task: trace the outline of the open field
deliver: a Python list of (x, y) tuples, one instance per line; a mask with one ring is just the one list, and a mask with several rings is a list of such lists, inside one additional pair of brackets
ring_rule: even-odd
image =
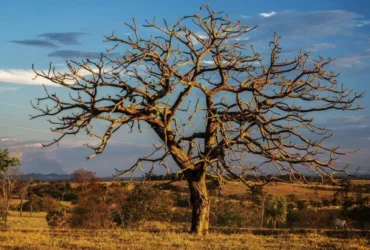
[[(341, 188), (337, 186), (325, 185), (311, 185), (307, 184), (285, 183), (271, 183), (263, 187), (264, 191), (269, 193), (273, 195), (280, 195), (285, 196), (293, 194), (299, 199), (304, 200), (311, 200), (332, 199), (335, 192)], [(242, 183), (227, 183), (222, 191), (222, 195), (239, 194), (245, 193), (250, 190)], [(172, 185), (178, 186), (185, 191), (187, 191), (187, 183), (184, 181), (180, 182), (174, 182)], [(360, 184), (370, 184), (370, 180), (361, 180)], [(356, 194), (350, 191), (349, 196), (353, 196)], [(364, 193), (363, 196), (370, 196), (370, 193)]]
[(114, 230), (75, 230), (71, 229), (63, 230), (49, 230), (45, 220), (45, 213), (34, 213), (33, 218), (27, 216), (19, 217), (17, 213), (12, 212), (9, 218), (9, 227), (8, 231), (0, 231), (0, 249), (76, 249), (252, 249), (256, 250), (261, 249), (353, 249), (365, 250), (370, 248), (370, 241), (369, 237), (362, 237), (354, 236), (347, 238), (337, 238), (320, 235), (320, 231), (316, 231), (312, 230), (308, 233), (300, 234), (284, 233), (281, 229), (279, 234), (275, 235), (256, 235), (250, 232), (225, 234), (227, 233), (212, 232), (209, 236), (201, 237), (182, 232), (165, 231), (165, 224), (164, 230), (156, 233), (145, 231), (135, 231), (118, 229)]
[[(293, 194), (299, 199), (304, 200), (311, 200), (332, 199), (335, 193), (342, 188), (338, 186), (327, 185), (315, 183), (310, 184), (296, 183), (271, 183), (263, 187), (264, 191), (269, 193), (273, 195), (280, 195), (285, 196)], [(249, 191), (248, 187), (241, 183), (228, 183), (223, 187), (222, 194), (224, 195), (237, 194), (241, 194), (245, 193)], [(182, 181), (177, 181), (169, 184), (180, 188), (180, 191), (188, 192), (188, 183), (184, 180)], [(350, 180), (355, 185), (370, 185), (370, 180)], [(134, 184), (142, 183), (139, 181), (123, 181), (128, 184), (129, 189), (133, 189)], [(147, 181), (146, 184), (164, 184), (170, 181)], [(104, 185), (109, 185), (113, 183), (112, 181), (103, 181)], [(355, 196), (355, 192), (349, 192), (348, 196)], [(75, 188), (79, 185), (76, 183), (72, 183), (71, 186)], [(362, 194), (365, 196), (370, 196), (369, 192)]]
[(316, 234), (302, 235), (289, 234), (274, 236), (259, 236), (247, 233), (243, 234), (219, 234), (215, 233), (204, 237), (199, 237), (185, 233), (173, 233), (169, 232), (159, 233), (154, 233), (122, 230), (107, 231), (99, 230), (95, 231), (77, 230), (71, 230), (50, 232), (43, 230), (34, 230), (32, 231), (14, 231), (0, 232), (0, 249), (106, 249), (253, 249), (255, 250), (264, 249), (357, 249), (362, 250), (369, 249), (370, 244), (368, 239), (344, 239), (332, 238)]
[[(19, 212), (11, 210), (9, 218), (7, 231), (0, 231), (0, 249), (117, 249), (257, 249), (370, 249), (370, 231), (362, 230), (353, 230), (355, 226), (348, 223), (350, 230), (334, 230), (325, 224), (325, 220), (318, 220), (317, 224), (308, 225), (298, 224), (291, 229), (287, 227), (276, 229), (247, 226), (230, 227), (211, 224), (210, 235), (201, 237), (188, 234), (189, 223), (183, 221), (177, 222), (144, 221), (133, 229), (124, 229), (98, 230), (82, 229), (59, 229), (53, 230), (48, 228), (45, 217), (46, 212), (34, 212), (31, 218), (29, 212), (23, 212), (23, 217), (19, 217)], [(286, 195), (294, 194), (299, 200), (320, 200), (324, 198), (332, 199), (334, 194), (340, 187), (336, 186), (311, 184), (272, 183), (264, 187), (263, 191), (275, 195)], [(228, 183), (222, 192), (222, 196), (247, 193), (247, 188), (243, 184)], [(188, 193), (187, 183), (183, 181), (170, 184), (175, 186), (175, 190), (161, 190), (162, 194), (181, 192)], [(311, 217), (317, 217), (319, 212), (322, 216), (324, 211), (320, 210), (307, 215), (303, 221), (309, 221)], [(189, 211), (189, 207), (182, 207), (174, 206), (173, 209), (180, 210), (179, 214), (185, 214)], [(152, 181), (145, 183), (148, 185), (168, 183), (170, 181)], [(71, 202), (57, 200), (64, 207), (72, 207)], [(133, 190), (137, 181), (124, 186), (128, 190)], [(13, 209), (19, 204), (20, 199), (12, 201)], [(369, 181), (364, 181), (360, 184), (369, 184)], [(112, 182), (103, 182), (108, 186)], [(339, 207), (334, 212), (339, 213)], [(349, 193), (351, 197), (356, 193)], [(364, 196), (370, 195), (364, 192)], [(233, 202), (238, 203), (232, 198)]]

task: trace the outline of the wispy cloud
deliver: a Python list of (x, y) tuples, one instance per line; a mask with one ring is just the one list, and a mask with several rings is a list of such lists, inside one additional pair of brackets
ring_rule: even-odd
[(194, 45), (196, 45), (200, 44), (199, 40), (197, 39), (203, 40), (209, 39), (208, 38), (208, 36), (204, 34), (200, 33), (198, 33), (195, 35), (199, 38), (198, 39), (196, 37), (192, 36), (190, 38), (192, 41)]
[(235, 38), (232, 40), (239, 41), (246, 41), (251, 39), (247, 37), (237, 37), (239, 38)]
[(345, 68), (355, 68), (359, 66), (364, 64), (364, 61), (370, 59), (370, 51), (364, 51), (363, 53), (359, 54), (360, 53), (354, 54), (353, 54), (341, 57), (337, 59), (333, 62), (335, 66)]
[(365, 116), (343, 116), (339, 118), (343, 120), (346, 122), (357, 122), (366, 120), (368, 118)]
[(327, 124), (331, 129), (336, 130), (347, 130), (360, 129), (364, 129), (369, 128), (369, 117), (365, 116), (342, 116), (338, 117), (334, 117), (330, 119)]
[(240, 16), (240, 17), (246, 19), (251, 18), (251, 16), (241, 15)]
[(330, 49), (336, 48), (336, 45), (332, 43), (318, 43), (314, 44), (310, 47), (307, 48), (307, 51), (320, 51)]
[(59, 47), (55, 44), (49, 41), (33, 39), (26, 39), (22, 40), (14, 40), (9, 42), (13, 43), (30, 46), (34, 46), (48, 48), (55, 48)]
[(263, 12), (259, 14), (261, 16), (265, 18), (267, 18), (275, 15), (277, 13), (273, 11), (272, 11), (270, 12), (266, 13), (268, 12)]
[[(36, 85), (40, 85), (42, 84), (52, 86), (59, 86), (54, 83), (43, 78), (39, 77), (35, 79), (35, 74), (33, 70), (17, 69), (0, 69), (0, 83), (17, 84)], [(80, 70), (79, 73), (81, 75), (88, 75), (92, 73), (86, 70)], [(62, 73), (67, 71), (67, 69), (62, 69), (58, 71)], [(1, 89), (0, 87), (0, 91), (1, 93)], [(48, 70), (43, 70), (46, 71)]]
[(80, 45), (79, 41), (78, 43), (78, 38), (83, 35), (85, 35), (85, 33), (79, 32), (56, 32), (52, 33), (46, 33), (38, 35), (38, 37), (43, 37), (47, 39), (48, 40), (54, 41), (60, 43), (64, 45)]
[(55, 84), (49, 81), (39, 78), (35, 80), (32, 79), (35, 77), (35, 73), (31, 70), (17, 69), (0, 69), (0, 82), (10, 83), (19, 84), (25, 84), (38, 85), (42, 84), (49, 85), (55, 85)]
[(16, 91), (19, 89), (15, 87), (0, 87), (0, 93), (5, 92), (12, 91)]
[[(246, 25), (258, 25), (259, 27), (254, 34), (253, 39), (260, 39), (265, 38), (267, 34), (270, 36), (274, 31), (285, 38), (313, 39), (315, 38), (337, 36), (345, 36), (357, 34), (359, 31), (359, 27), (367, 24), (368, 20), (365, 20), (363, 16), (357, 13), (344, 10), (332, 10), (314, 11), (300, 12), (288, 10), (284, 11), (264, 13), (260, 13), (259, 16), (254, 16), (244, 21), (249, 23)], [(259, 37), (255, 37), (258, 33)]]
[(360, 27), (370, 24), (370, 21), (366, 20), (362, 21), (360, 21), (357, 23), (357, 27)]
[[(69, 50), (60, 50), (48, 54), (49, 57), (60, 57), (65, 59), (74, 58), (97, 58), (103, 53), (101, 52), (91, 52), (87, 51)], [(105, 53), (105, 55), (113, 56), (117, 56), (119, 54), (117, 53)]]

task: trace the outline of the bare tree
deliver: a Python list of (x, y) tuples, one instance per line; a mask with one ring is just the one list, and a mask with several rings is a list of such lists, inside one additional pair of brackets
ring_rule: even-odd
[(79, 170), (75, 170), (73, 174), (73, 178), (76, 182), (81, 184), (82, 189), (83, 189), (90, 183), (97, 178), (94, 172), (82, 169), (77, 169)]
[[(270, 55), (264, 59), (253, 48), (241, 43), (246, 34), (255, 29), (230, 20), (228, 15), (210, 10), (208, 6), (202, 6), (202, 13), (183, 17), (171, 25), (164, 20), (163, 26), (155, 21), (147, 21), (144, 27), (155, 31), (156, 37), (140, 36), (135, 19), (132, 24), (125, 24), (134, 34), (126, 39), (113, 34), (106, 37), (106, 41), (113, 43), (112, 51), (121, 46), (125, 49), (124, 55), (114, 58), (106, 54), (95, 60), (68, 61), (68, 72), (58, 74), (51, 64), (47, 72), (34, 71), (37, 75), (71, 91), (69, 99), (50, 93), (45, 87), (46, 95), (32, 104), (40, 113), (32, 118), (51, 117), (49, 122), (55, 126), (52, 130), (62, 135), (46, 146), (57, 143), (66, 136), (85, 133), (102, 141), (98, 146), (87, 145), (95, 151), (88, 159), (103, 152), (112, 135), (124, 126), (140, 132), (146, 127), (157, 135), (161, 143), (150, 156), (139, 158), (132, 167), (116, 173), (121, 176), (139, 170), (149, 174), (158, 166), (163, 166), (170, 171), (166, 163), (167, 157), (171, 157), (187, 180), (191, 194), (192, 214), (191, 232), (204, 235), (208, 232), (210, 203), (206, 186), (206, 174), (211, 175), (226, 181), (239, 181), (251, 188), (256, 185), (263, 185), (283, 175), (290, 175), (291, 180), (303, 180), (302, 170), (313, 172), (321, 176), (331, 176), (335, 173), (348, 171), (335, 165), (336, 157), (346, 154), (337, 147), (326, 146), (324, 142), (332, 135), (331, 131), (316, 124), (312, 113), (333, 110), (356, 110), (362, 107), (353, 104), (362, 95), (346, 89), (336, 81), (337, 74), (325, 70), (332, 59), (312, 58), (309, 53), (300, 53), (289, 61), (280, 59), (281, 49), (277, 35), (270, 44)], [(109, 124), (103, 134), (92, 126), (97, 119)], [(255, 154), (262, 160), (258, 165), (247, 160)], [(254, 175), (255, 179), (245, 178)]]
[(20, 183), (19, 192), (19, 196), (21, 200), (20, 205), (20, 217), (22, 217), (23, 213), (23, 208), (24, 202), (26, 198), (29, 193), (29, 187), (31, 184), (33, 180), (32, 179), (28, 179), (28, 180), (23, 181)]
[(31, 192), (29, 195), (29, 203), (28, 201), (29, 207), (29, 213), (30, 211), (29, 216), (31, 219), (33, 211), (33, 206), (36, 204), (37, 200), (37, 195)]
[(19, 179), (20, 173), (17, 167), (21, 164), (18, 157), (14, 157), (9, 154), (8, 150), (0, 150), (0, 211), (1, 219), (3, 220), (4, 226), (6, 229), (9, 210), (14, 193), (15, 186)]

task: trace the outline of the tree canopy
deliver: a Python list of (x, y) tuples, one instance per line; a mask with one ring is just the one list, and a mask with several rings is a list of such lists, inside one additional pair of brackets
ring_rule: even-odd
[[(48, 145), (57, 143), (66, 136), (83, 132), (100, 140), (99, 146), (88, 145), (94, 152), (90, 157), (103, 153), (111, 137), (124, 126), (140, 132), (144, 128), (152, 130), (161, 142), (150, 156), (139, 158), (133, 166), (117, 171), (118, 176), (140, 170), (150, 175), (157, 166), (163, 166), (170, 170), (166, 162), (167, 156), (172, 158), (188, 181), (192, 196), (193, 216), (198, 215), (198, 221), (193, 221), (192, 230), (196, 231), (200, 228), (208, 228), (207, 224), (199, 224), (200, 217), (207, 221), (207, 208), (209, 204), (205, 184), (205, 175), (211, 175), (224, 181), (241, 181), (250, 188), (265, 184), (281, 175), (289, 175), (292, 180), (301, 180), (302, 172), (309, 171), (321, 176), (330, 176), (338, 172), (347, 172), (345, 168), (340, 168), (335, 165), (338, 156), (346, 154), (337, 146), (325, 145), (326, 140), (333, 135), (329, 129), (316, 123), (313, 114), (333, 110), (355, 110), (361, 108), (354, 103), (362, 96), (338, 83), (336, 79), (338, 74), (326, 70), (332, 59), (314, 58), (308, 53), (299, 52), (296, 56), (289, 59), (282, 59), (279, 37), (275, 35), (269, 46), (270, 50), (268, 56), (263, 57), (249, 44), (243, 42), (246, 35), (256, 28), (247, 26), (238, 21), (233, 21), (222, 12), (214, 12), (207, 6), (203, 6), (202, 13), (182, 17), (171, 26), (165, 19), (161, 25), (155, 20), (146, 22), (143, 28), (152, 30), (153, 36), (141, 36), (135, 20), (125, 25), (133, 32), (129, 37), (121, 37), (114, 34), (106, 36), (106, 41), (113, 44), (109, 51), (122, 52), (118, 57), (103, 53), (100, 58), (68, 62), (68, 72), (56, 72), (51, 64), (47, 72), (34, 71), (37, 75), (71, 91), (68, 99), (49, 92), (45, 87), (46, 96), (38, 99), (32, 106), (41, 112), (32, 118), (50, 117), (49, 122), (56, 126), (51, 130), (62, 134)], [(109, 125), (102, 133), (93, 126), (96, 120), (103, 121)], [(253, 155), (260, 159), (259, 163), (248, 161)], [(148, 169), (142, 166), (143, 161), (152, 164)], [(255, 180), (246, 178), (254, 174)]]
[(12, 167), (15, 167), (20, 166), (21, 163), (19, 158), (14, 156), (11, 156), (8, 150), (9, 149), (0, 149), (0, 172), (1, 174), (5, 172)]

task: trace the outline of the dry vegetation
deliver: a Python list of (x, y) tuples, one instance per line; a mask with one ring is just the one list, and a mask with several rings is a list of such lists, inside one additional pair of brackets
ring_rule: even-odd
[(142, 231), (118, 230), (48, 230), (44, 216), (46, 213), (35, 213), (33, 218), (25, 217), (21, 218), (13, 212), (9, 219), (10, 230), (0, 232), (0, 249), (100, 249), (256, 249), (338, 249), (369, 249), (370, 245), (370, 240), (365, 238), (340, 239), (322, 236), (317, 233), (312, 233), (304, 235), (296, 234), (286, 234), (271, 236), (260, 236), (249, 233), (237, 234), (225, 234), (213, 233), (208, 236), (199, 237), (186, 233), (165, 232), (153, 233)]
[[(314, 199), (312, 200), (319, 200), (323, 198), (332, 198), (335, 192), (341, 188), (338, 186), (311, 184), (285, 183), (269, 183), (264, 187), (264, 191), (269, 193), (273, 195), (280, 195), (285, 196), (293, 194), (299, 199), (306, 200)], [(247, 193), (250, 189), (241, 183), (227, 183), (224, 187), (222, 193), (224, 195), (237, 194)], [(175, 182), (173, 185), (180, 187), (186, 192), (187, 184), (184, 180), (183, 182)], [(369, 184), (370, 182), (369, 180), (356, 180), (356, 184)], [(349, 196), (353, 196), (356, 194), (350, 191)], [(369, 196), (370, 194), (364, 192), (364, 196)]]

